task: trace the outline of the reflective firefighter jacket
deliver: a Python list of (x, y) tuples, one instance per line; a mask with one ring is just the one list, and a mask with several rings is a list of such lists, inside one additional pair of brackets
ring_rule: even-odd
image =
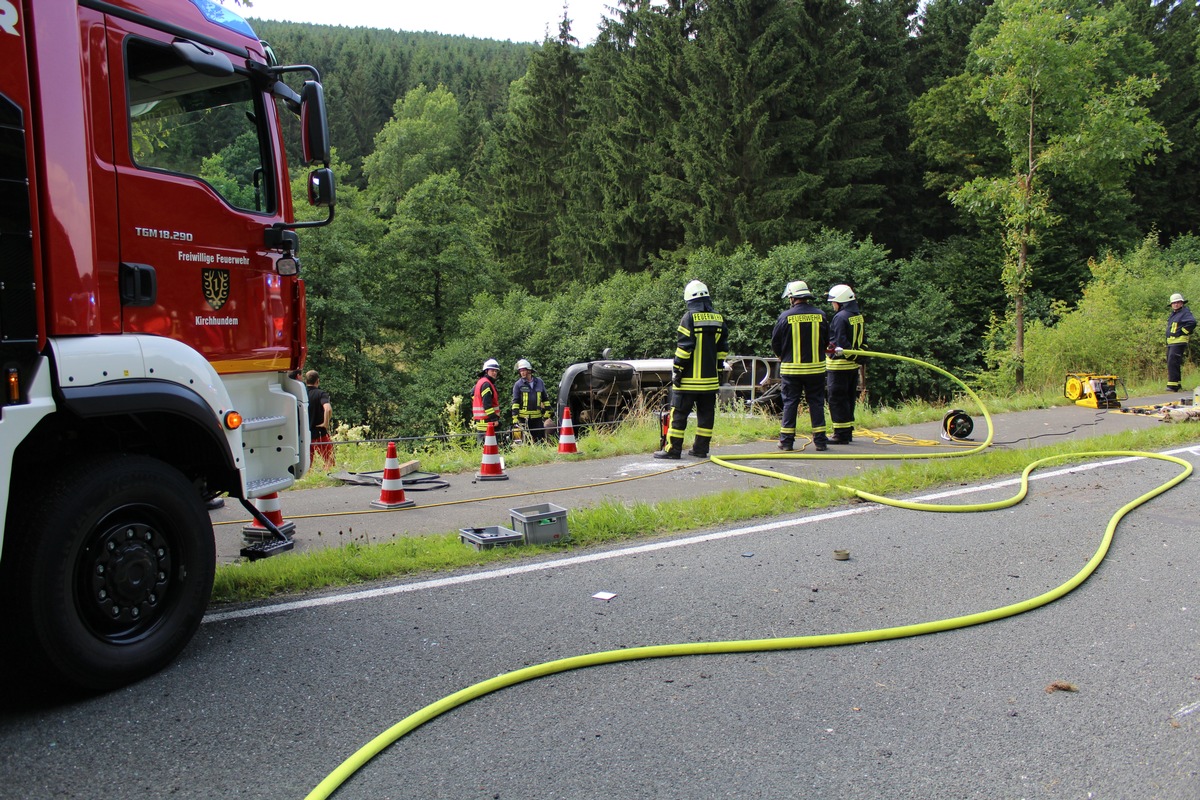
[(1178, 311), (1172, 311), (1167, 323), (1166, 340), (1167, 345), (1188, 344), (1190, 334), (1196, 326), (1196, 320), (1187, 305), (1183, 305)]
[(488, 375), (483, 375), (478, 379), (473, 391), (472, 402), (472, 414), (475, 427), (477, 431), (486, 432), (488, 422), (500, 424), (499, 398), (494, 384)]
[(825, 353), (830, 334), (830, 329), (824, 312), (807, 302), (791, 306), (781, 314), (774, 327), (771, 339), (772, 352), (780, 359), (780, 374), (786, 376), (825, 374)]
[(716, 392), (719, 386), (721, 365), (727, 354), (727, 327), (721, 314), (711, 310), (711, 306), (707, 304), (701, 305), (689, 302), (689, 309), (683, 316), (677, 330), (678, 336), (673, 365), (673, 382), (677, 391), (698, 392)]
[(529, 420), (539, 418), (548, 420), (551, 416), (551, 410), (544, 383), (541, 378), (534, 375), (527, 380), (523, 378), (518, 379), (512, 389), (512, 404), (511, 415), (515, 419)]
[[(842, 305), (830, 323), (830, 344), (834, 347), (840, 347), (846, 350), (857, 350), (862, 349), (865, 333), (865, 322), (856, 300)], [(826, 369), (836, 371), (858, 369), (858, 356), (837, 356), (827, 353), (826, 362)]]

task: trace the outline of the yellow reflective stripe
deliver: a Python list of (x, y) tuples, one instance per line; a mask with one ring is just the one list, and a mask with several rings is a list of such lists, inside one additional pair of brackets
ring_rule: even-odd
[(818, 361), (814, 362), (785, 362), (780, 365), (780, 373), (783, 375), (803, 375), (820, 374), (826, 371), (826, 365), (824, 361)]
[(860, 314), (850, 317), (852, 344), (853, 349), (861, 349), (864, 336), (865, 325), (863, 316)]
[(219, 374), (225, 374), (272, 371), (287, 371), (290, 367), (290, 354), (281, 353), (275, 356), (249, 359), (214, 361), (210, 362), (215, 371)]

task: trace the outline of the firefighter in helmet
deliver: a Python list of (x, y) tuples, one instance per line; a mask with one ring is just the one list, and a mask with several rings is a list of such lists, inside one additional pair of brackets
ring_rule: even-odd
[(849, 444), (853, 439), (855, 398), (858, 391), (859, 367), (858, 356), (844, 354), (843, 350), (862, 350), (865, 332), (865, 322), (853, 290), (847, 284), (837, 284), (828, 291), (827, 300), (832, 303), (835, 313), (830, 324), (830, 338), (826, 356), (827, 392), (832, 434), (828, 441), (833, 444)]
[(472, 396), (472, 416), (479, 443), (484, 444), (488, 423), (494, 423), (498, 428), (501, 420), (499, 397), (495, 383), (500, 373), (500, 365), (494, 358), (484, 362), (475, 384)]
[(793, 451), (799, 403), (803, 399), (808, 403), (814, 448), (818, 451), (827, 450), (827, 430), (824, 411), (826, 399), (826, 375), (825, 352), (829, 338), (829, 326), (824, 312), (812, 305), (815, 297), (804, 281), (789, 281), (781, 297), (789, 302), (789, 306), (778, 318), (771, 336), (772, 351), (780, 360), (780, 373), (783, 404), (778, 450)]
[(1181, 293), (1174, 293), (1170, 299), (1171, 313), (1168, 318), (1166, 334), (1168, 379), (1166, 387), (1167, 392), (1177, 392), (1182, 390), (1181, 374), (1190, 335), (1197, 325), (1193, 314), (1187, 307), (1188, 302)]
[(673, 364), (671, 421), (665, 449), (654, 452), (654, 458), (680, 459), (687, 420), (694, 406), (697, 418), (697, 431), (689, 455), (707, 459), (714, 425), (721, 366), (727, 354), (728, 331), (723, 316), (714, 310), (708, 287), (699, 280), (692, 280), (685, 287), (683, 297), (687, 308), (677, 328), (678, 335)]
[(513, 425), (521, 424), (528, 430), (534, 443), (543, 443), (551, 418), (551, 407), (543, 380), (533, 373), (532, 364), (526, 359), (522, 358), (517, 361), (516, 370), (519, 376), (512, 389), (512, 399), (511, 416)]

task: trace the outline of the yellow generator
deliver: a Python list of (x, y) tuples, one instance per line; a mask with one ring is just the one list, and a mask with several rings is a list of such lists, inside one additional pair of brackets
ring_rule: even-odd
[(1120, 409), (1121, 405), (1117, 397), (1118, 376), (1086, 373), (1069, 373), (1066, 377), (1064, 391), (1065, 396), (1079, 405), (1092, 408), (1115, 408)]

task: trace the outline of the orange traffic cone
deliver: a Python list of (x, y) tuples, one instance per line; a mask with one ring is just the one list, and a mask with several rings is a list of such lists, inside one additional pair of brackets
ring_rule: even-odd
[(510, 477), (504, 473), (499, 454), (499, 450), (495, 433), (495, 423), (488, 421), (486, 430), (480, 471), (476, 477), (481, 480), (505, 480)]
[[(290, 536), (296, 527), (294, 522), (284, 520), (278, 493), (273, 492), (254, 500), (255, 507), (286, 536)], [(275, 536), (255, 518), (251, 524), (243, 526), (242, 530), (243, 538), (248, 542), (259, 542), (272, 540)]]
[(560, 427), (558, 453), (562, 454), (565, 453), (569, 454), (578, 453), (571, 415), (569, 406), (565, 406), (563, 416), (562, 423)]
[(386, 509), (397, 509), (415, 505), (415, 501), (405, 499), (402, 480), (395, 442), (389, 442), (387, 448), (380, 499), (370, 502), (371, 507)]

